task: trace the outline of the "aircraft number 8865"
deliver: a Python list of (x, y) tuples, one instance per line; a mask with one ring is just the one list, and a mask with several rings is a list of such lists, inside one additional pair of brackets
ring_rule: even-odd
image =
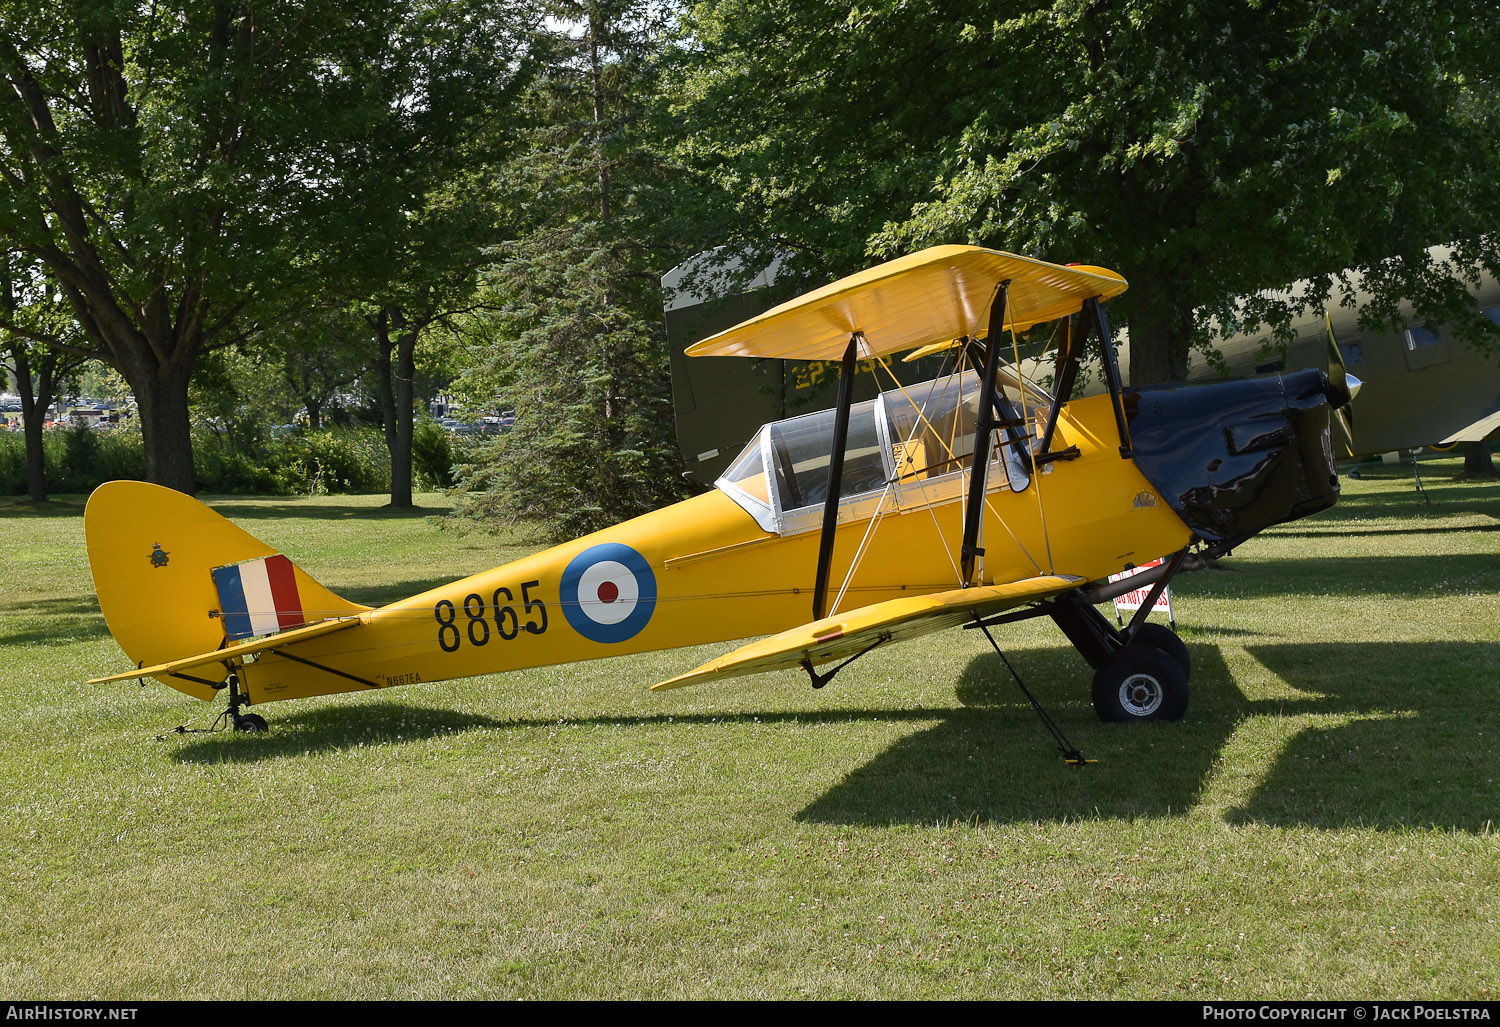
[(538, 580), (523, 583), (521, 590), (527, 621), (522, 623), (512, 603), (515, 597), (509, 588), (502, 586), (495, 590), (489, 605), (479, 593), (469, 593), (462, 602), (462, 612), (467, 619), (461, 630), (458, 609), (452, 601), (444, 599), (436, 602), (434, 616), (439, 626), (437, 640), (443, 652), (456, 652), (459, 648), (466, 633), (470, 644), (477, 647), (486, 645), (491, 637), (491, 627), (486, 615), (490, 609), (494, 609), (494, 631), (503, 640), (513, 640), (523, 628), (531, 634), (542, 634), (549, 624), (544, 600), (532, 596), (530, 590), (540, 585)]

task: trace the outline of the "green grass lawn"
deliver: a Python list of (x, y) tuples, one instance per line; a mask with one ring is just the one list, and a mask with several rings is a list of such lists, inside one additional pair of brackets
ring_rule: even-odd
[[(1021, 673), (1094, 766), (1069, 769), (981, 636), (953, 630), (863, 658), (820, 692), (788, 673), (654, 695), (647, 687), (725, 649), (724, 645), (260, 707), (269, 735), (175, 734), (175, 726), (207, 727), (218, 710), (155, 683), (85, 684), (126, 664), (99, 615), (83, 549), (81, 497), (0, 509), (0, 996), (12, 998), (575, 997), (726, 998), (844, 997), (1497, 998), (1500, 973), (1500, 484), (1452, 482), (1455, 464), (1426, 470), (1429, 507), (1403, 477), (1348, 482), (1338, 508), (1255, 539), (1218, 567), (1179, 578), (1176, 614), (1194, 660), (1193, 697), (1183, 724), (1102, 726), (1087, 701), (1088, 669), (1046, 620), (1011, 627), (999, 636)], [(432, 518), (382, 512), (379, 497), (217, 500), (212, 504), (348, 597), (374, 603), (505, 561), (531, 548), (523, 538), (442, 530)]]

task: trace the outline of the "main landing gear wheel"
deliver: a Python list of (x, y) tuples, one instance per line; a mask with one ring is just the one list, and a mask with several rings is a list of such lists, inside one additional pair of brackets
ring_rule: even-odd
[(1093, 679), (1092, 698), (1097, 714), (1105, 722), (1127, 723), (1158, 720), (1177, 721), (1185, 714), (1188, 696), (1187, 673), (1174, 656), (1150, 644), (1140, 644), (1139, 634), (1136, 642), (1115, 652), (1100, 666)]
[(1146, 623), (1138, 629), (1131, 644), (1135, 645), (1144, 644), (1159, 650), (1172, 657), (1181, 667), (1185, 676), (1191, 677), (1191, 662), (1187, 647), (1176, 633), (1168, 627), (1155, 623)]

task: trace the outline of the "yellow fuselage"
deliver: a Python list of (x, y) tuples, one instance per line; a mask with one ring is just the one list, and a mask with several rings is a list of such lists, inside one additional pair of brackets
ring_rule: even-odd
[[(296, 643), (287, 650), (299, 659), (266, 652), (240, 670), (241, 685), (253, 703), (490, 673), (748, 637), (779, 631), (811, 620), (820, 533), (771, 534), (724, 492), (719, 490), (360, 615), (360, 627)], [(1001, 473), (992, 473), (983, 522), (979, 584), (999, 583), (1054, 572), (1095, 580), (1186, 546), (1191, 533), (1121, 450), (1108, 395), (1069, 403), (1059, 421), (1054, 450), (1077, 446), (1079, 458), (1053, 463), (1017, 493)], [(913, 479), (862, 505), (845, 502), (836, 533), (829, 600), (830, 612), (957, 586), (966, 473)]]

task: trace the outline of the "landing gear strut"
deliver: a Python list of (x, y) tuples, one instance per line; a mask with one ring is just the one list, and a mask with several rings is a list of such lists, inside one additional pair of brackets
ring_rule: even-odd
[(239, 711), (241, 706), (248, 704), (249, 700), (240, 690), (237, 669), (231, 665), (225, 683), (229, 690), (229, 703), (226, 714), (236, 732), (259, 734), (268, 731), (267, 722), (260, 716), (253, 713), (243, 714)]
[(1191, 668), (1188, 650), (1176, 633), (1158, 623), (1132, 623), (1133, 630), (1120, 631), (1087, 602), (1065, 595), (1050, 605), (1049, 614), (1093, 668), (1092, 699), (1099, 718), (1106, 722), (1126, 723), (1154, 720), (1180, 720), (1185, 713), (1188, 700), (1188, 680)]

